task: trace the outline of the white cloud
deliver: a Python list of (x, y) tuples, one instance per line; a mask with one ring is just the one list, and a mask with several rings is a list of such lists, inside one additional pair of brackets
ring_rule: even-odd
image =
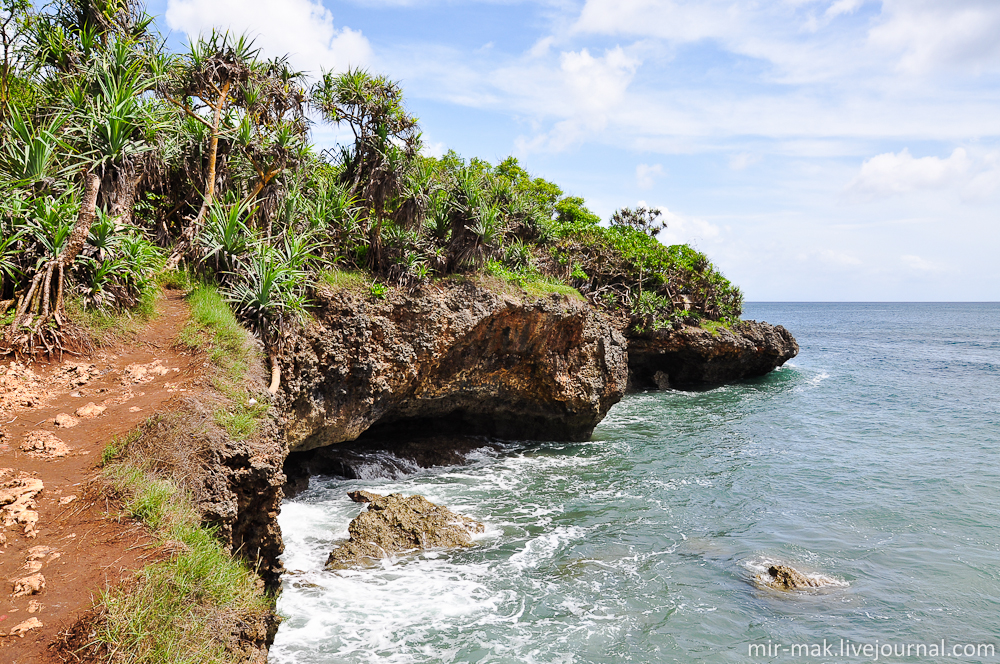
[(863, 163), (860, 173), (847, 187), (848, 192), (862, 198), (871, 199), (928, 189), (942, 189), (952, 186), (968, 172), (971, 164), (966, 152), (963, 148), (956, 148), (950, 156), (944, 159), (933, 157), (914, 158), (907, 148), (898, 153), (884, 153), (871, 158)]
[(807, 246), (794, 255), (795, 260), (802, 265), (810, 266), (811, 269), (822, 270), (828, 273), (845, 274), (857, 274), (864, 265), (863, 261), (853, 254), (842, 250), (832, 249), (817, 250)]
[(984, 168), (973, 177), (963, 190), (963, 197), (968, 200), (985, 200), (994, 196), (1000, 189), (1000, 151), (994, 151), (984, 156), (983, 163)]
[[(661, 206), (657, 208), (661, 213), (661, 220), (667, 222), (667, 228), (658, 235), (658, 239), (665, 245), (688, 244), (695, 246), (701, 246), (706, 242), (718, 240), (722, 232), (720, 228), (705, 220), (699, 218), (682, 216), (672, 212), (667, 208)], [(644, 202), (640, 201), (638, 205), (645, 206)]]
[(443, 142), (435, 142), (424, 140), (421, 147), (421, 153), (423, 156), (439, 158), (443, 156), (447, 151), (447, 145)]
[(857, 257), (847, 253), (831, 250), (822, 250), (814, 256), (827, 265), (838, 267), (852, 267), (861, 265), (862, 261)]
[(747, 152), (741, 152), (730, 157), (729, 162), (729, 168), (733, 170), (743, 170), (752, 165), (760, 161), (761, 157), (757, 155)]
[(899, 260), (905, 267), (913, 271), (924, 273), (938, 273), (946, 270), (946, 267), (938, 263), (926, 259), (917, 255), (902, 255)]
[(288, 54), (294, 66), (314, 76), (318, 75), (321, 69), (342, 70), (349, 66), (363, 65), (372, 59), (372, 50), (367, 38), (358, 31), (347, 28), (335, 29), (332, 13), (316, 0), (285, 0), (278, 2), (267, 0), (167, 0), (166, 21), (170, 28), (182, 31), (192, 38), (208, 33), (214, 28), (250, 34), (268, 58)]
[(864, 3), (865, 0), (837, 0), (826, 10), (825, 15), (828, 18), (832, 18), (840, 15), (853, 13), (859, 9)]
[(654, 185), (656, 177), (662, 177), (664, 174), (663, 168), (661, 164), (647, 165), (649, 164), (639, 164), (636, 168), (636, 176), (637, 186), (641, 189), (649, 189)]
[(620, 46), (606, 50), (602, 56), (595, 57), (585, 48), (578, 51), (562, 51), (559, 57), (559, 69), (555, 71), (541, 63), (519, 63), (495, 72), (494, 82), (505, 92), (516, 94), (527, 107), (564, 117), (549, 130), (530, 138), (518, 138), (517, 149), (519, 153), (538, 151), (561, 151), (606, 128), (613, 113), (619, 110), (641, 60), (628, 54)]
[(995, 0), (883, 0), (883, 22), (871, 30), (870, 39), (874, 45), (900, 53), (899, 67), (905, 71), (921, 73), (937, 69), (956, 67), (996, 70), (1000, 68), (1000, 4)]

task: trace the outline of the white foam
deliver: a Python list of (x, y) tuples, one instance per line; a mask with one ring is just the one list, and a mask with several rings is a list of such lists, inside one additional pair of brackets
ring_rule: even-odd
[(521, 550), (513, 554), (509, 559), (509, 564), (519, 570), (523, 570), (536, 567), (544, 561), (553, 558), (565, 543), (581, 539), (586, 531), (582, 528), (575, 526), (561, 526), (556, 528), (551, 532), (546, 533), (529, 540)]

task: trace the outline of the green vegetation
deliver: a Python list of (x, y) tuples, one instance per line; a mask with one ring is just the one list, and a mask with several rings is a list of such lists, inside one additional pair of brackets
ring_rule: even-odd
[(168, 553), (165, 559), (144, 567), (133, 584), (104, 591), (99, 597), (96, 607), (98, 619), (93, 621), (84, 650), (115, 661), (128, 661), (136, 664), (221, 663), (232, 661), (226, 649), (228, 633), (214, 628), (230, 622), (245, 623), (267, 619), (273, 605), (273, 598), (262, 591), (255, 572), (225, 552), (212, 530), (199, 524), (199, 517), (190, 500), (175, 484), (134, 461), (112, 462), (122, 454), (127, 441), (115, 441), (105, 452), (104, 480), (121, 501), (123, 515), (146, 524)]
[(363, 272), (355, 270), (341, 270), (334, 267), (330, 267), (325, 269), (320, 273), (318, 281), (334, 290), (349, 289), (353, 290), (361, 288), (367, 285), (368, 278)]
[(701, 320), (700, 324), (702, 328), (707, 330), (714, 336), (718, 336), (721, 329), (731, 329), (731, 325), (729, 322), (723, 321)]
[(215, 284), (201, 283), (192, 289), (187, 298), (191, 308), (191, 318), (178, 337), (180, 342), (203, 351), (220, 371), (213, 384), (227, 398), (228, 404), (215, 410), (215, 420), (233, 439), (242, 440), (248, 438), (256, 431), (258, 423), (268, 410), (267, 403), (258, 403), (246, 389), (246, 371), (255, 354), (255, 348), (250, 335), (237, 319), (228, 303), (221, 295)]
[(191, 309), (191, 318), (179, 337), (181, 342), (206, 352), (213, 363), (223, 370), (228, 385), (237, 386), (244, 382), (246, 368), (253, 351), (253, 346), (247, 332), (237, 319), (229, 305), (220, 294), (217, 287), (212, 284), (200, 283), (190, 292), (187, 299)]
[[(273, 359), (289, 329), (301, 323), (318, 286), (366, 288), (371, 298), (385, 298), (393, 287), (410, 287), (452, 275), (487, 274), (533, 292), (577, 292), (593, 304), (625, 317), (634, 330), (659, 329), (682, 322), (733, 321), (741, 315), (742, 296), (702, 254), (686, 246), (665, 247), (655, 237), (664, 226), (657, 210), (622, 208), (604, 225), (581, 198), (525, 171), (514, 157), (494, 164), (449, 153), (440, 158), (422, 157), (418, 122), (405, 108), (402, 88), (391, 79), (359, 69), (325, 73), (312, 85), (283, 58), (265, 59), (248, 37), (215, 31), (192, 41), (182, 54), (166, 53), (140, 0), (66, 0), (41, 7), (21, 1), (4, 4), (5, 27), (13, 34), (0, 87), (0, 181), (0, 314), (4, 346), (24, 354), (58, 349), (74, 318), (115, 315), (144, 306), (163, 265), (184, 275), (161, 277), (161, 283), (206, 282), (215, 286), (215, 311), (223, 299)], [(309, 143), (307, 111), (351, 131), (354, 141), (320, 153)], [(233, 321), (202, 323), (198, 335), (211, 328), (213, 360), (225, 364)], [(205, 296), (197, 287), (191, 303)]]

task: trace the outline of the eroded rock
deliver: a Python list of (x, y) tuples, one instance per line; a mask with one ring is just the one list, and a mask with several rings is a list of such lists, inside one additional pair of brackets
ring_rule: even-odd
[(78, 424), (78, 420), (72, 416), (66, 413), (60, 413), (55, 416), (54, 421), (55, 426), (62, 428), (72, 428)]
[(106, 406), (98, 405), (93, 402), (89, 402), (75, 411), (75, 415), (80, 418), (89, 419), (97, 417), (103, 414), (106, 409)]
[(68, 387), (79, 387), (86, 384), (101, 375), (95, 364), (77, 363), (68, 362), (61, 367), (57, 372), (52, 375), (53, 382)]
[(152, 381), (158, 376), (166, 375), (170, 370), (164, 365), (162, 360), (156, 360), (146, 364), (132, 364), (125, 367), (123, 374), (122, 383), (127, 386), (133, 384), (147, 383)]
[(37, 430), (27, 433), (21, 445), (20, 449), (32, 457), (50, 459), (65, 457), (70, 452), (70, 448), (60, 439), (50, 432), (42, 430)]
[(469, 282), (445, 281), (409, 294), (394, 290), (384, 301), (346, 290), (319, 293), (313, 324), (287, 344), (282, 358), (282, 397), (289, 450), (302, 451), (357, 439), (361, 434), (391, 437), (416, 430), (427, 435), (462, 434), (517, 439), (586, 440), (613, 404), (623, 395), (628, 375), (625, 340), (608, 320), (582, 300), (558, 295), (540, 297), (497, 291)]
[[(34, 538), (37, 534), (36, 528), (38, 517), (35, 500), (36, 496), (43, 491), (44, 485), (42, 481), (26, 473), (22, 473), (12, 479), (0, 483), (0, 527), (4, 530), (12, 526), (19, 525), (23, 528), (24, 535), (29, 538)], [(9, 473), (11, 469), (1, 469), (0, 478)]]
[(13, 581), (13, 591), (12, 596), (15, 597), (38, 594), (45, 588), (45, 577), (40, 573), (35, 573)]
[(839, 584), (833, 579), (820, 575), (806, 575), (791, 567), (784, 565), (773, 565), (768, 568), (766, 577), (762, 578), (763, 584), (776, 589), (789, 591), (794, 590), (804, 590)]
[(42, 628), (44, 625), (37, 617), (33, 617), (18, 624), (10, 630), (8, 636), (17, 636), (22, 638), (30, 631)]
[(468, 547), (473, 545), (471, 534), (484, 532), (483, 524), (432, 503), (422, 496), (395, 494), (385, 496), (364, 491), (349, 492), (352, 501), (368, 503), (368, 508), (349, 524), (350, 539), (332, 551), (326, 564), (332, 567), (342, 567), (360, 564), (370, 560), (384, 558), (396, 554), (419, 549)]
[(669, 387), (695, 387), (720, 384), (763, 375), (781, 366), (798, 353), (799, 347), (791, 333), (783, 327), (755, 321), (742, 321), (730, 329), (721, 326), (712, 331), (698, 327), (684, 326), (677, 330), (669, 329), (628, 334), (629, 385), (631, 389), (665, 389)]
[(0, 364), (0, 412), (36, 407), (45, 401), (49, 395), (45, 389), (41, 378), (26, 366), (17, 362), (11, 362), (5, 367)]

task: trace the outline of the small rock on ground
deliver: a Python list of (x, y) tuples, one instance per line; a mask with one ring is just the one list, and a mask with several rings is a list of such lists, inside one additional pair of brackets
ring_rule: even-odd
[(57, 427), (66, 428), (72, 428), (78, 424), (78, 420), (70, 415), (65, 413), (55, 415), (54, 422)]
[(75, 416), (88, 419), (102, 415), (106, 409), (106, 406), (99, 406), (93, 402), (90, 402), (83, 406), (82, 406), (75, 411)]
[(38, 430), (27, 433), (24, 441), (19, 448), (31, 457), (48, 459), (65, 457), (70, 452), (70, 448), (60, 439), (50, 432), (42, 430)]
[(43, 624), (37, 617), (33, 617), (20, 623), (11, 629), (8, 636), (18, 636), (23, 638), (26, 633), (30, 631), (42, 628)]

